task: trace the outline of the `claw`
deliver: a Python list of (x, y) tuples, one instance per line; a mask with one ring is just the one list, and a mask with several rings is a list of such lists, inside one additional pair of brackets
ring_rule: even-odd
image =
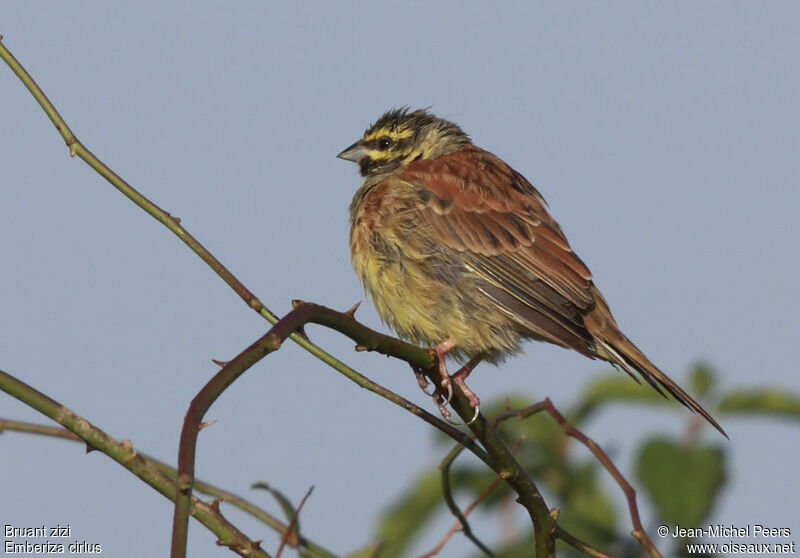
[(451, 414), (444, 404), (442, 399), (440, 395), (438, 394), (433, 396), (433, 400), (440, 412), (440, 413), (445, 420), (452, 424), (456, 424), (451, 420)]
[(480, 405), (479, 405), (474, 409), (474, 413), (473, 417), (465, 424), (468, 426), (472, 424), (476, 421), (480, 414)]
[[(480, 399), (465, 383), (466, 379), (475, 367), (484, 358), (486, 354), (477, 354), (457, 372), (451, 376), (448, 372), (445, 360), (447, 355), (456, 345), (452, 340), (447, 339), (430, 349), (430, 353), (436, 358), (436, 362), (432, 369), (435, 373), (435, 377), (431, 376), (434, 381), (435, 388), (432, 394), (427, 391), (428, 382), (422, 370), (414, 370), (419, 386), (426, 394), (431, 395), (441, 414), (445, 420), (454, 425), (472, 425), (480, 415)], [(445, 407), (452, 401), (454, 393), (453, 383), (457, 385), (474, 410), (472, 418), (465, 423), (451, 421), (451, 412)]]
[(434, 397), (436, 393), (435, 388), (433, 391), (429, 392), (427, 388), (429, 384), (424, 374), (419, 369), (414, 369), (414, 373), (420, 388), (425, 394), (429, 396)]
[(450, 424), (454, 426), (468, 426), (474, 423), (477, 419), (480, 414), (479, 408), (476, 408), (473, 417), (467, 422), (456, 421), (451, 419), (451, 414), (442, 403), (437, 403), (437, 407), (439, 408), (440, 412), (445, 420)]
[(447, 376), (441, 380), (440, 388), (446, 389), (447, 393), (444, 404), (448, 404), (451, 402), (453, 395), (453, 389), (451, 380), (449, 376)]

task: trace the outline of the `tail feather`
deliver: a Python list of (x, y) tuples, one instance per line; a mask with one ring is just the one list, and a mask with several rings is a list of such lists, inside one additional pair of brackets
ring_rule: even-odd
[(728, 438), (727, 434), (709, 413), (685, 391), (649, 360), (619, 329), (604, 298), (594, 286), (592, 292), (595, 305), (584, 317), (585, 326), (594, 339), (596, 356), (620, 367), (638, 382), (637, 374), (653, 387), (660, 394), (666, 398), (665, 391), (686, 407), (702, 416), (724, 436)]
[(619, 338), (613, 341), (604, 339), (598, 340), (603, 349), (600, 356), (619, 366), (632, 377), (636, 372), (660, 394), (666, 398), (665, 390), (679, 402), (694, 412), (698, 413), (724, 436), (728, 438), (727, 434), (711, 415), (703, 407), (675, 382), (662, 372), (629, 340), (622, 333), (616, 332)]

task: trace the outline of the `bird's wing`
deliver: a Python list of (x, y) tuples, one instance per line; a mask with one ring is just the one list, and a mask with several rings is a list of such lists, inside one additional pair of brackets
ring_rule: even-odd
[(484, 280), (481, 290), (522, 326), (545, 340), (575, 349), (592, 357), (592, 338), (584, 326), (582, 313), (593, 305), (592, 277), (588, 268), (571, 249), (559, 226), (548, 213), (544, 199), (526, 179), (497, 157), (475, 146), (448, 155), (412, 162), (401, 172), (399, 178), (418, 189), (418, 226), (434, 237), (435, 241), (461, 253), (465, 265)]

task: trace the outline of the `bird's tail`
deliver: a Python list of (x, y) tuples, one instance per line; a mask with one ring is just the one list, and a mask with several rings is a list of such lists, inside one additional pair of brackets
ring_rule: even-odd
[(724, 430), (707, 411), (684, 390), (657, 367), (620, 331), (604, 300), (601, 295), (596, 300), (596, 305), (594, 309), (585, 319), (587, 327), (595, 339), (597, 356), (620, 367), (638, 382), (637, 374), (641, 377), (663, 396), (667, 392), (683, 405), (702, 416), (724, 436), (728, 437)]

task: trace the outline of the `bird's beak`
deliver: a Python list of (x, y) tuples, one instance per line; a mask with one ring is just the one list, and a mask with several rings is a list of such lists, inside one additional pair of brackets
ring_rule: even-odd
[(354, 162), (358, 162), (362, 159), (367, 156), (367, 151), (361, 140), (359, 140), (351, 145), (347, 148), (337, 155), (338, 158)]

